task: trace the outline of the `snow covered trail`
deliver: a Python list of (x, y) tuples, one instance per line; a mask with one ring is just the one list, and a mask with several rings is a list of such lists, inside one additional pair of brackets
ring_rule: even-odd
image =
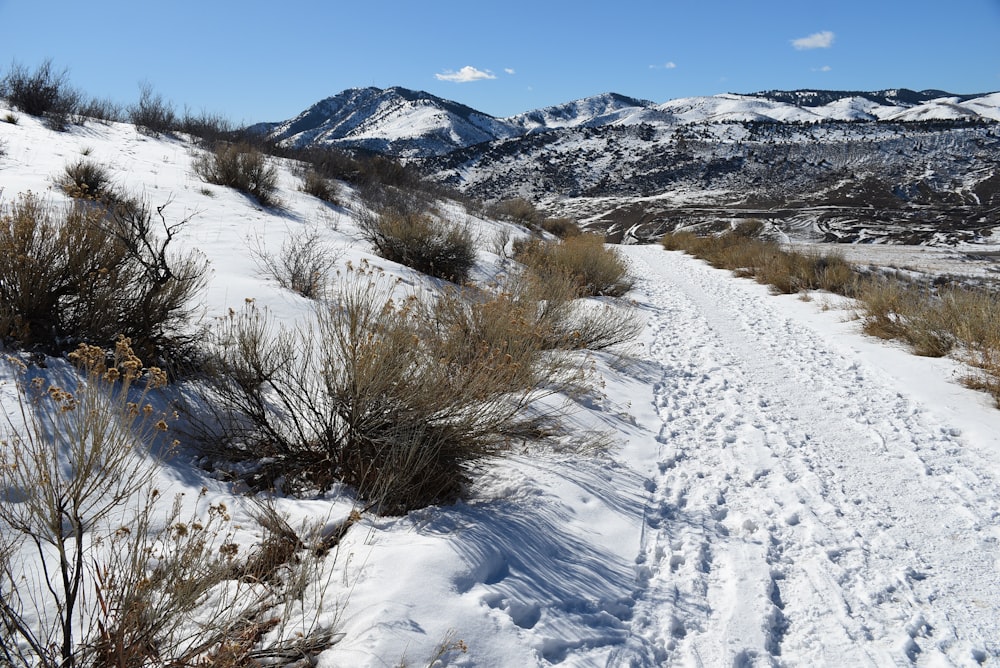
[(1000, 492), (996, 450), (967, 441), (961, 429), (900, 387), (898, 380), (842, 342), (788, 314), (787, 307), (753, 282), (734, 280), (696, 260), (655, 247), (625, 248), (639, 277), (640, 304), (649, 314), (649, 357), (660, 365), (662, 375), (652, 389), (660, 422), (659, 449), (637, 563), (638, 587), (629, 636), (608, 661), (613, 666), (885, 665), (1000, 665), (1000, 549)]

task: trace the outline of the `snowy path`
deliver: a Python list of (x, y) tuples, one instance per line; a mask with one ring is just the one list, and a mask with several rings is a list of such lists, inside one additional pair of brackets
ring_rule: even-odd
[(639, 563), (639, 587), (628, 641), (611, 658), (609, 665), (655, 666), (665, 663), (701, 666), (792, 665), (972, 665), (1000, 658), (1000, 585), (998, 581), (1000, 498), (995, 451), (980, 461), (959, 430), (941, 422), (934, 413), (900, 391), (893, 379), (781, 311), (779, 304), (751, 282), (720, 279), (721, 273), (689, 258), (649, 247), (627, 249), (646, 297), (652, 331), (649, 354), (663, 369), (653, 396), (660, 421), (658, 468), (646, 513)]

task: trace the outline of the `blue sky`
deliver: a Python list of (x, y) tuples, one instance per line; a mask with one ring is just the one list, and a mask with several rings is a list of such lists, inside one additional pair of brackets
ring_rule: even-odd
[(318, 100), (350, 87), (397, 85), (433, 93), (499, 117), (609, 91), (660, 102), (680, 97), (773, 89), (818, 88), (829, 89), (938, 88), (958, 93), (1000, 91), (1000, 0), (831, 0), (727, 1), (719, 0), (578, 2), (508, 0), (502, 3), (449, 0), (264, 1), (177, 0), (166, 2), (0, 0), (0, 70), (17, 61), (32, 68), (49, 57), (57, 67), (68, 68), (71, 82), (89, 95), (129, 103), (137, 99), (140, 83), (147, 82), (179, 109), (220, 113), (239, 123), (288, 119)]

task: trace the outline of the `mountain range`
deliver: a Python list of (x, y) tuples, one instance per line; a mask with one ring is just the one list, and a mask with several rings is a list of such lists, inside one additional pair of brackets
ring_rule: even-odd
[(437, 156), (477, 144), (570, 127), (595, 127), (649, 123), (664, 126), (725, 122), (747, 122), (810, 123), (836, 121), (870, 121), (985, 120), (1000, 121), (1000, 94), (957, 95), (939, 90), (914, 91), (899, 89), (872, 92), (803, 90), (793, 91), (768, 91), (746, 95), (730, 94), (675, 99), (661, 104), (613, 93), (606, 93), (499, 119), (464, 105), (423, 92), (399, 87), (386, 88), (352, 88), (320, 101), (288, 121), (259, 124), (254, 129), (291, 146), (334, 146), (365, 149), (406, 158)]
[(427, 177), (487, 201), (521, 197), (540, 203), (550, 214), (570, 216), (616, 240), (643, 240), (680, 227), (711, 226), (736, 218), (764, 218), (788, 236), (843, 242), (878, 241), (941, 243), (990, 240), (1000, 207), (1000, 93), (959, 95), (940, 90), (825, 91), (815, 90), (775, 91), (682, 98), (660, 103), (607, 93), (499, 119), (472, 108), (425, 93), (396, 87), (351, 89), (321, 101), (288, 121), (255, 125), (254, 130), (294, 147), (333, 147), (389, 154), (419, 168)]

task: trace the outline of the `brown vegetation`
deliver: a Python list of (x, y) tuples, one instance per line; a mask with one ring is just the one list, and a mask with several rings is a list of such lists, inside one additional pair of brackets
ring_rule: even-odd
[(667, 235), (660, 241), (666, 250), (682, 250), (704, 259), (714, 266), (732, 270), (738, 275), (752, 277), (781, 294), (812, 290), (823, 290), (856, 298), (864, 332), (875, 337), (904, 341), (916, 355), (939, 357), (952, 353), (977, 369), (965, 379), (969, 386), (990, 392), (1000, 408), (1000, 297), (994, 289), (923, 284), (897, 276), (858, 272), (838, 254), (808, 254), (784, 249), (777, 243), (760, 238), (762, 227), (759, 223), (749, 223), (719, 235), (699, 236), (686, 232)]

